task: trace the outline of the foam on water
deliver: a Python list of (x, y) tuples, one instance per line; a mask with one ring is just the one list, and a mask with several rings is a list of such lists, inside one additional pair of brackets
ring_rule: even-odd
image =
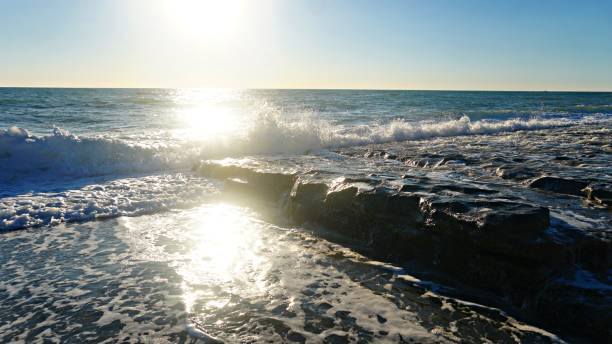
[(51, 226), (66, 222), (76, 222), (124, 216), (132, 216), (158, 212), (164, 210), (186, 207), (197, 204), (218, 193), (218, 188), (215, 183), (203, 178), (176, 173), (164, 175), (153, 175), (136, 178), (123, 178), (101, 183), (92, 183), (82, 187), (53, 192), (28, 193), (11, 197), (0, 198), (0, 231), (47, 225)]
[(472, 121), (466, 116), (459, 119), (440, 122), (411, 122), (396, 120), (380, 125), (335, 126), (326, 121), (309, 119), (297, 121), (286, 121), (274, 116), (260, 116), (245, 133), (235, 137), (226, 138), (222, 141), (209, 142), (200, 140), (172, 144), (165, 147), (139, 145), (137, 141), (115, 139), (79, 137), (59, 128), (54, 128), (52, 136), (31, 136), (26, 129), (15, 127), (0, 131), (0, 162), (3, 167), (0, 171), (0, 181), (13, 182), (28, 177), (52, 178), (65, 176), (80, 177), (113, 174), (164, 171), (188, 168), (195, 161), (202, 158), (233, 156), (249, 154), (300, 153), (314, 150), (432, 138), (471, 135), (484, 135), (523, 130), (534, 130), (575, 125), (596, 119), (512, 119), (500, 121), (479, 120)]
[(59, 128), (54, 128), (52, 135), (39, 137), (30, 135), (26, 129), (12, 127), (7, 130), (0, 131), (0, 162), (3, 167), (0, 171), (0, 179), (8, 182), (20, 179), (25, 176), (41, 176), (47, 178), (57, 176), (70, 176), (74, 177), (99, 175), (116, 173), (156, 171), (168, 166), (168, 162), (159, 153), (156, 149), (148, 147), (141, 147), (121, 141), (97, 138), (83, 138), (79, 137)]

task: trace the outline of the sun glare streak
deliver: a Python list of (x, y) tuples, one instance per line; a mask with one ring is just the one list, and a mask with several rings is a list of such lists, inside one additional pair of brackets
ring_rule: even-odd
[(221, 39), (236, 29), (240, 24), (240, 18), (242, 14), (244, 5), (243, 0), (166, 0), (164, 3), (164, 10), (170, 21), (186, 34), (199, 38), (206, 38)]

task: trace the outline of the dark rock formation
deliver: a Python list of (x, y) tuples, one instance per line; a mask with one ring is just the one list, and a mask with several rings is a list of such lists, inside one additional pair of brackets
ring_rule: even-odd
[(582, 194), (582, 189), (586, 187), (589, 183), (584, 181), (574, 180), (548, 176), (543, 176), (545, 177), (540, 177), (534, 180), (529, 183), (529, 187), (551, 192), (570, 195), (581, 196)]
[(582, 191), (587, 198), (588, 199), (598, 204), (605, 205), (612, 208), (612, 184), (597, 183), (599, 184), (592, 184), (583, 189)]
[(318, 221), (323, 210), (323, 203), (327, 195), (328, 187), (325, 183), (306, 183), (302, 181), (298, 181), (293, 188), (289, 198), (293, 201), (287, 203), (287, 211), (293, 215), (294, 219), (299, 222), (303, 222), (310, 221), (314, 222)]
[[(286, 200), (284, 209), (289, 217), (298, 223), (318, 224), (351, 240), (373, 258), (400, 263), (412, 261), (428, 267), (433, 271), (442, 272), (460, 282), (498, 295), (527, 316), (532, 316), (555, 328), (570, 326), (580, 332), (589, 331), (592, 338), (607, 340), (611, 338), (610, 329), (610, 291), (596, 294), (566, 287), (560, 277), (583, 267), (603, 276), (610, 269), (611, 249), (609, 240), (577, 231), (560, 233), (550, 229), (548, 208), (525, 203), (493, 198), (497, 191), (459, 184), (446, 184), (432, 185), (428, 179), (410, 176), (387, 185), (377, 175), (361, 178), (347, 178), (330, 185), (307, 175), (298, 178), (294, 175), (254, 171), (242, 167), (201, 164), (194, 169), (203, 174), (223, 179), (232, 190), (247, 193), (272, 201)], [(574, 194), (582, 182), (550, 177), (541, 177), (532, 182), (532, 187), (559, 193)], [(610, 205), (610, 185), (593, 184), (584, 189), (586, 196), (595, 202)], [(524, 177), (526, 173), (521, 172), (511, 177)], [(412, 192), (405, 192), (410, 185)]]
[(580, 326), (582, 331), (591, 337), (602, 343), (609, 342), (612, 336), (612, 293), (609, 289), (607, 292), (583, 286), (572, 285), (559, 281), (561, 282), (551, 284), (542, 289), (537, 300), (538, 304), (536, 313), (539, 318), (546, 319), (551, 323), (564, 324), (567, 326)]
[(266, 172), (259, 172), (248, 168), (237, 166), (216, 164), (203, 162), (193, 166), (192, 169), (202, 175), (220, 179), (225, 181), (226, 188), (231, 191), (247, 193), (251, 194), (257, 197), (276, 200), (282, 195), (288, 193), (292, 188), (297, 178), (294, 174), (289, 174)]
[(535, 177), (538, 174), (534, 171), (533, 171), (527, 167), (519, 165), (518, 166), (514, 165), (506, 165), (496, 168), (496, 175), (504, 179), (511, 179), (522, 180)]

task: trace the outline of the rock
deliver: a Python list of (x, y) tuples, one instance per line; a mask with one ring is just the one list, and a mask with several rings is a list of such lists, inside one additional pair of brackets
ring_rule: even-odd
[(582, 192), (581, 190), (587, 186), (588, 182), (581, 181), (548, 176), (543, 176), (545, 177), (540, 177), (534, 180), (529, 183), (529, 187), (551, 192), (570, 195), (581, 196)]
[(387, 319), (382, 316), (378, 314), (376, 314), (377, 319), (379, 323), (383, 324), (387, 322)]
[(330, 344), (342, 344), (349, 343), (348, 335), (343, 335), (343, 336), (336, 334), (333, 334), (326, 336), (323, 341), (323, 343)]
[(606, 183), (597, 183), (589, 185), (582, 190), (583, 194), (590, 200), (598, 204), (605, 205), (612, 208), (612, 184)]
[(410, 223), (423, 223), (423, 217), (420, 208), (421, 196), (400, 192), (389, 196), (387, 200), (387, 211), (390, 215), (404, 219), (405, 219)]
[(496, 168), (496, 175), (504, 179), (514, 179), (521, 180), (530, 178), (535, 177), (537, 173), (522, 165), (516, 166), (511, 166), (506, 165)]
[(558, 156), (554, 158), (551, 160), (559, 164), (570, 166), (578, 166), (581, 162), (580, 160), (576, 160), (572, 158), (565, 156)]
[(367, 216), (375, 216), (383, 214), (386, 210), (388, 197), (392, 190), (385, 188), (375, 188), (375, 189), (358, 192), (355, 196), (353, 201), (355, 208), (363, 214)]
[[(430, 198), (421, 198), (421, 205), (425, 226), (438, 237), (440, 255), (437, 259), (443, 264), (448, 264), (446, 268), (449, 272), (463, 274), (462, 270), (468, 266), (472, 268), (480, 266), (479, 274), (483, 275), (477, 283), (485, 283), (487, 278), (499, 284), (497, 275), (501, 273), (509, 276), (513, 274), (529, 275), (520, 268), (514, 272), (509, 271), (513, 267), (509, 263), (521, 266), (528, 262), (532, 262), (534, 269), (539, 263), (561, 264), (565, 262), (566, 250), (561, 246), (555, 244), (552, 238), (546, 236), (545, 230), (549, 227), (549, 212), (547, 208), (518, 203), (502, 201), (472, 200), (468, 198), (438, 196)], [(483, 254), (487, 256), (488, 261), (478, 257)]]
[(417, 184), (405, 184), (401, 186), (399, 190), (401, 192), (409, 192), (424, 191), (427, 189), (421, 185)]
[(612, 243), (608, 240), (590, 235), (586, 235), (578, 240), (579, 250), (577, 258), (578, 262), (585, 267), (593, 270), (594, 271), (605, 272), (612, 267)]
[(556, 282), (540, 291), (538, 299), (534, 312), (536, 316), (544, 322), (555, 325), (560, 328), (564, 328), (573, 332), (579, 332), (586, 333), (597, 342), (609, 343), (612, 336), (612, 294), (611, 289), (597, 289), (586, 286), (582, 287), (577, 285)]
[(384, 150), (373, 150), (366, 152), (364, 155), (365, 158), (382, 157), (384, 157), (386, 153)]
[(498, 193), (498, 191), (493, 190), (467, 186), (463, 185), (451, 184), (446, 185), (436, 185), (430, 189), (432, 193), (437, 193), (448, 190), (449, 191), (459, 192), (465, 194), (470, 194), (474, 195), (479, 194), (489, 194)]
[(427, 159), (408, 159), (404, 161), (405, 165), (412, 167), (417, 167), (424, 168), (429, 166), (430, 165), (430, 161)]
[[(311, 222), (315, 230), (322, 226), (321, 235), (329, 235), (332, 240), (349, 241), (353, 248), (371, 258), (403, 264), (409, 261), (437, 273), (441, 273), (460, 283), (489, 292), (520, 310), (523, 316), (535, 315), (548, 324), (560, 323), (564, 326), (580, 326), (597, 338), (604, 341), (612, 336), (609, 330), (610, 295), (571, 284), (563, 285), (558, 282), (562, 273), (580, 268), (604, 277), (610, 268), (611, 248), (609, 240), (581, 233), (561, 233), (549, 228), (549, 208), (524, 203), (495, 199), (494, 190), (482, 189), (476, 184), (453, 184), (446, 182), (435, 185), (433, 181), (416, 175), (385, 184), (380, 176), (372, 175), (365, 178), (347, 178), (330, 188), (326, 183), (309, 181), (314, 176), (304, 175), (298, 180), (292, 175), (254, 171), (236, 166), (212, 166), (205, 164), (193, 168), (200, 173), (224, 179), (229, 188), (263, 197), (280, 197), (288, 193), (285, 211), (297, 223)], [(612, 192), (609, 184), (592, 184), (582, 188), (583, 182), (553, 177), (541, 177), (530, 182), (531, 187), (548, 191), (573, 195), (580, 189), (591, 201), (609, 205)], [(305, 330), (320, 335), (338, 320), (330, 317), (310, 318), (306, 321)], [(498, 168), (502, 178), (526, 178), (533, 173), (522, 165)], [(316, 312), (327, 312), (331, 304), (316, 305)], [(328, 337), (329, 342), (343, 342), (344, 337)], [(302, 341), (305, 337), (297, 334), (286, 339)], [(376, 314), (376, 320), (382, 324), (388, 319)], [(337, 310), (336, 317), (343, 315), (345, 320), (351, 318)], [(422, 192), (404, 192), (409, 189)], [(420, 155), (426, 159), (436, 157)], [(311, 296), (316, 292), (308, 290)]]
[(269, 172), (262, 172), (241, 166), (225, 165), (203, 162), (193, 166), (192, 170), (202, 175), (221, 179), (225, 179), (225, 184), (228, 189), (235, 192), (239, 192), (250, 193), (256, 196), (270, 200), (277, 201), (281, 195), (288, 193), (292, 188), (297, 178), (295, 174), (288, 174)]
[(317, 221), (319, 218), (323, 209), (323, 203), (326, 197), (328, 189), (327, 185), (323, 183), (311, 183), (298, 181), (295, 185), (292, 190), (288, 204), (288, 212), (293, 218), (295, 220), (299, 222), (312, 221)]
[(345, 209), (351, 207), (353, 198), (357, 194), (358, 188), (355, 186), (342, 184), (336, 187), (335, 189), (328, 193), (324, 201), (324, 205), (326, 209), (339, 210)]
[(490, 232), (504, 232), (506, 235), (509, 232), (524, 234), (530, 234), (542, 232), (548, 228), (549, 224), (549, 212), (548, 208), (518, 203), (506, 202), (486, 202), (482, 204), (487, 210), (480, 210), (478, 214), (478, 226), (481, 231)]

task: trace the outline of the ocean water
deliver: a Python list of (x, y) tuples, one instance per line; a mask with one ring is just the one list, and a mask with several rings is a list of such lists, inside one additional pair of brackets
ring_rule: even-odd
[[(393, 186), (402, 175), (426, 177), (434, 184), (462, 184), (495, 189), (499, 199), (523, 200), (550, 208), (552, 232), (569, 228), (609, 239), (612, 221), (608, 209), (579, 197), (542, 192), (525, 187), (530, 178), (545, 175), (612, 183), (612, 93), (313, 90), (73, 89), (0, 88), (0, 160), (0, 341), (142, 341), (313, 342), (397, 342), (410, 339), (420, 342), (489, 341), (497, 342), (562, 341), (555, 335), (495, 309), (465, 301), (442, 284), (419, 279), (404, 269), (364, 258), (347, 244), (333, 243), (291, 223), (273, 206), (258, 204), (236, 204), (223, 199), (224, 182), (196, 174), (191, 168), (202, 161), (238, 165), (258, 170), (315, 175), (324, 181), (369, 176)], [(506, 178), (503, 172), (519, 165), (526, 177)], [(399, 154), (411, 155), (402, 161), (388, 157)], [(591, 281), (607, 288), (609, 281)], [(445, 315), (452, 307), (454, 318)]]

